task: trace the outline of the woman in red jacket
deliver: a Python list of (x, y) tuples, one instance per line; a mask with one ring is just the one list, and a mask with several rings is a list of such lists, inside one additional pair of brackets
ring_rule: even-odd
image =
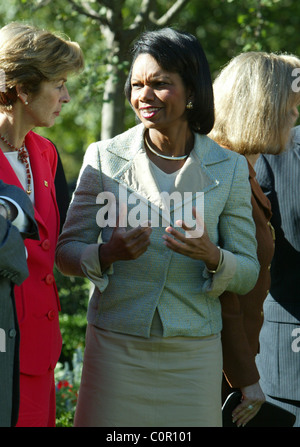
[(36, 222), (38, 223), (39, 241), (27, 240), (25, 244), (27, 249), (29, 276), (22, 285), (15, 288), (15, 296), (18, 320), (20, 328), (20, 398), (19, 418), (16, 426), (55, 426), (55, 396), (54, 369), (61, 351), (61, 338), (58, 315), (60, 308), (58, 295), (53, 274), (54, 254), (59, 231), (59, 214), (57, 205), (54, 181), (57, 164), (57, 151), (52, 143), (32, 131), (36, 127), (51, 127), (59, 115), (63, 104), (69, 102), (70, 98), (66, 87), (67, 75), (83, 68), (83, 55), (77, 43), (65, 40), (51, 33), (18, 23), (12, 23), (0, 29), (0, 70), (2, 82), (0, 92), (0, 179), (9, 184), (13, 184), (25, 190), (34, 204)]

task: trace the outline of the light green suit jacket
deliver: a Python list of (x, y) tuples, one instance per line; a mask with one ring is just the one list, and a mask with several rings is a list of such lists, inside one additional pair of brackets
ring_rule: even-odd
[[(174, 191), (178, 192), (178, 200), (166, 207), (143, 144), (144, 126), (139, 125), (112, 139), (92, 144), (87, 151), (63, 231), (59, 239), (56, 255), (57, 266), (66, 275), (86, 275), (96, 286), (89, 304), (88, 321), (103, 329), (145, 337), (149, 337), (154, 313), (158, 311), (163, 327), (163, 336), (205, 336), (218, 333), (222, 326), (219, 296), (225, 289), (241, 294), (248, 292), (255, 284), (259, 269), (256, 253), (255, 227), (253, 222), (247, 164), (244, 157), (220, 147), (206, 136), (195, 134), (195, 144), (192, 153), (177, 177)], [(181, 207), (183, 216), (191, 213), (191, 206), (199, 203), (200, 193), (204, 193), (204, 219), (211, 241), (224, 248), (225, 260), (223, 267), (214, 275), (209, 274), (203, 262), (173, 252), (164, 245), (162, 237), (168, 224), (173, 224), (178, 217), (178, 211)], [(151, 242), (146, 252), (137, 260), (116, 262), (107, 272), (101, 272), (97, 244), (101, 239), (105, 244), (109, 239), (114, 228), (105, 226), (105, 209), (109, 213), (115, 206), (117, 215), (120, 209), (119, 200), (127, 207), (126, 226), (133, 226), (134, 216), (139, 224), (146, 217), (155, 222), (151, 236)], [(146, 207), (148, 216), (144, 212)]]

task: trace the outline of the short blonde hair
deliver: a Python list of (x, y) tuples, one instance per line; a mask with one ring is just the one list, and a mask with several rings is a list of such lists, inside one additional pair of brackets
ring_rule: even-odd
[(53, 81), (58, 80), (70, 73), (80, 71), (84, 66), (83, 54), (78, 44), (67, 39), (63, 38), (48, 31), (39, 29), (32, 26), (17, 22), (13, 22), (0, 29), (0, 68), (2, 76), (2, 84), (0, 94), (0, 107), (4, 107), (11, 106), (17, 100), (16, 85), (21, 85), (31, 92), (38, 92), (41, 81)]
[(300, 68), (300, 59), (293, 55), (258, 52), (247, 52), (239, 55), (231, 60), (223, 69), (213, 84), (215, 104), (215, 125), (209, 136), (221, 145), (245, 155), (249, 154), (266, 153), (278, 154), (285, 149), (294, 122), (291, 109), (298, 106), (300, 102), (300, 94), (299, 89), (295, 89), (295, 68)]

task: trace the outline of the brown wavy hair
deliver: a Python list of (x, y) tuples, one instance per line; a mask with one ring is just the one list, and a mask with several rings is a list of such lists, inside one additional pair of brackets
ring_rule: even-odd
[(53, 81), (58, 80), (70, 73), (80, 72), (84, 66), (84, 59), (79, 44), (68, 39), (45, 30), (21, 23), (13, 22), (0, 29), (0, 71), (1, 75), (0, 96), (0, 107), (5, 108), (12, 106), (17, 99), (16, 85), (21, 85), (30, 92), (37, 93), (42, 81)]

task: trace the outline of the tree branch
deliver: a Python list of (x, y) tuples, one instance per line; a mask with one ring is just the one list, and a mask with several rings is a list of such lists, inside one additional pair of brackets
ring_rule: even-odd
[(113, 0), (96, 0), (96, 1), (100, 7), (103, 6), (107, 7), (108, 8), (112, 8), (112, 4)]
[(142, 0), (142, 1), (141, 5), (139, 9), (139, 13), (136, 15), (135, 19), (129, 27), (128, 29), (124, 30), (123, 29), (123, 33), (124, 41), (129, 45), (134, 39), (142, 29), (142, 27), (146, 27), (149, 22), (149, 14), (151, 10), (151, 8), (153, 4), (153, 0)]
[(101, 15), (96, 12), (89, 4), (88, 1), (83, 0), (80, 5), (73, 0), (68, 0), (71, 5), (72, 5), (73, 9), (77, 11), (77, 12), (86, 16), (92, 19), (102, 22), (103, 19)]
[(168, 11), (159, 18), (156, 18), (154, 12), (151, 12), (149, 17), (152, 23), (153, 23), (158, 26), (164, 26), (169, 23), (176, 14), (182, 10), (185, 5), (190, 1), (188, 0), (176, 0), (176, 1)]
[(152, 5), (152, 1), (154, 0), (142, 0), (142, 1), (139, 12), (136, 17), (132, 24), (131, 23), (130, 29), (134, 29), (132, 30), (138, 29), (141, 25), (141, 24), (146, 22)]

